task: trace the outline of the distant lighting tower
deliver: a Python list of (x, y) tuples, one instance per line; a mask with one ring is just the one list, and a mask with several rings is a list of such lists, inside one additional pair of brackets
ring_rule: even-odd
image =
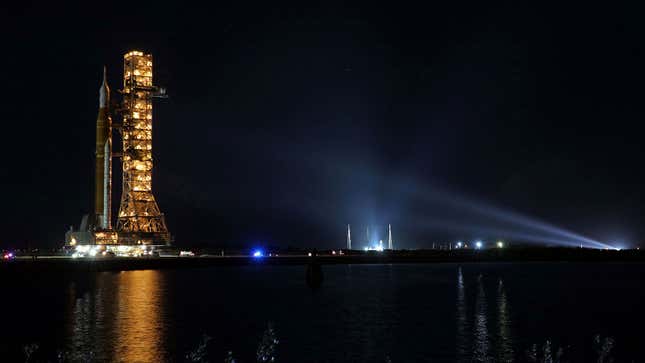
[(349, 223), (347, 226), (347, 249), (350, 250), (352, 249), (351, 240), (351, 231)]
[(369, 246), (371, 242), (370, 240), (369, 225), (366, 227), (366, 231), (367, 245)]
[(475, 245), (477, 249), (481, 249), (483, 245), (481, 241), (476, 241)]
[(393, 244), (392, 235), (391, 224), (388, 224), (388, 248), (389, 250), (393, 250)]
[(458, 241), (456, 244), (457, 248), (462, 248), (463, 244), (461, 241)]
[(504, 243), (502, 241), (498, 241), (497, 243), (497, 247), (499, 248), (503, 248), (504, 247)]

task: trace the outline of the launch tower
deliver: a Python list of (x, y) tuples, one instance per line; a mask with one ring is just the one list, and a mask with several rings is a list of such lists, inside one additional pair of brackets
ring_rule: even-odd
[(152, 171), (153, 167), (152, 146), (152, 99), (156, 97), (165, 97), (165, 89), (153, 86), (153, 66), (152, 55), (132, 50), (124, 55), (124, 73), (121, 135), (123, 143), (122, 158), (122, 177), (123, 186), (121, 202), (116, 228), (119, 238), (119, 244), (142, 244), (157, 245), (170, 243), (170, 235), (166, 226), (165, 219), (156, 202), (152, 192)]

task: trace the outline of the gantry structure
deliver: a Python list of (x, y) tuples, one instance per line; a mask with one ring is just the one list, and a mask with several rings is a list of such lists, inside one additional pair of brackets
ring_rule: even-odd
[(135, 244), (158, 245), (170, 243), (170, 235), (166, 225), (164, 216), (159, 209), (152, 192), (152, 173), (153, 167), (152, 144), (153, 109), (152, 99), (156, 97), (165, 97), (165, 90), (153, 85), (153, 62), (152, 55), (137, 51), (132, 51), (124, 54), (124, 72), (121, 133), (123, 145), (122, 154), (122, 194), (116, 229), (118, 233), (119, 244)]

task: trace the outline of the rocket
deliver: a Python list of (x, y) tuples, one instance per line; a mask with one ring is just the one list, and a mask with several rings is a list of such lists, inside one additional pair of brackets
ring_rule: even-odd
[(98, 229), (111, 229), (111, 205), (112, 143), (112, 122), (109, 109), (110, 95), (110, 90), (107, 84), (106, 73), (106, 69), (104, 66), (103, 73), (103, 81), (99, 90), (99, 108), (96, 123), (96, 141), (95, 188), (94, 213), (96, 217), (95, 226)]

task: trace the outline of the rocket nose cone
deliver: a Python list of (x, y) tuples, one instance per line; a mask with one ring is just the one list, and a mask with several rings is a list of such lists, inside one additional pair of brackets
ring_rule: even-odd
[(107, 107), (108, 103), (109, 95), (109, 88), (107, 84), (106, 68), (104, 65), (103, 74), (103, 80), (101, 86), (99, 90), (99, 108), (103, 108)]

